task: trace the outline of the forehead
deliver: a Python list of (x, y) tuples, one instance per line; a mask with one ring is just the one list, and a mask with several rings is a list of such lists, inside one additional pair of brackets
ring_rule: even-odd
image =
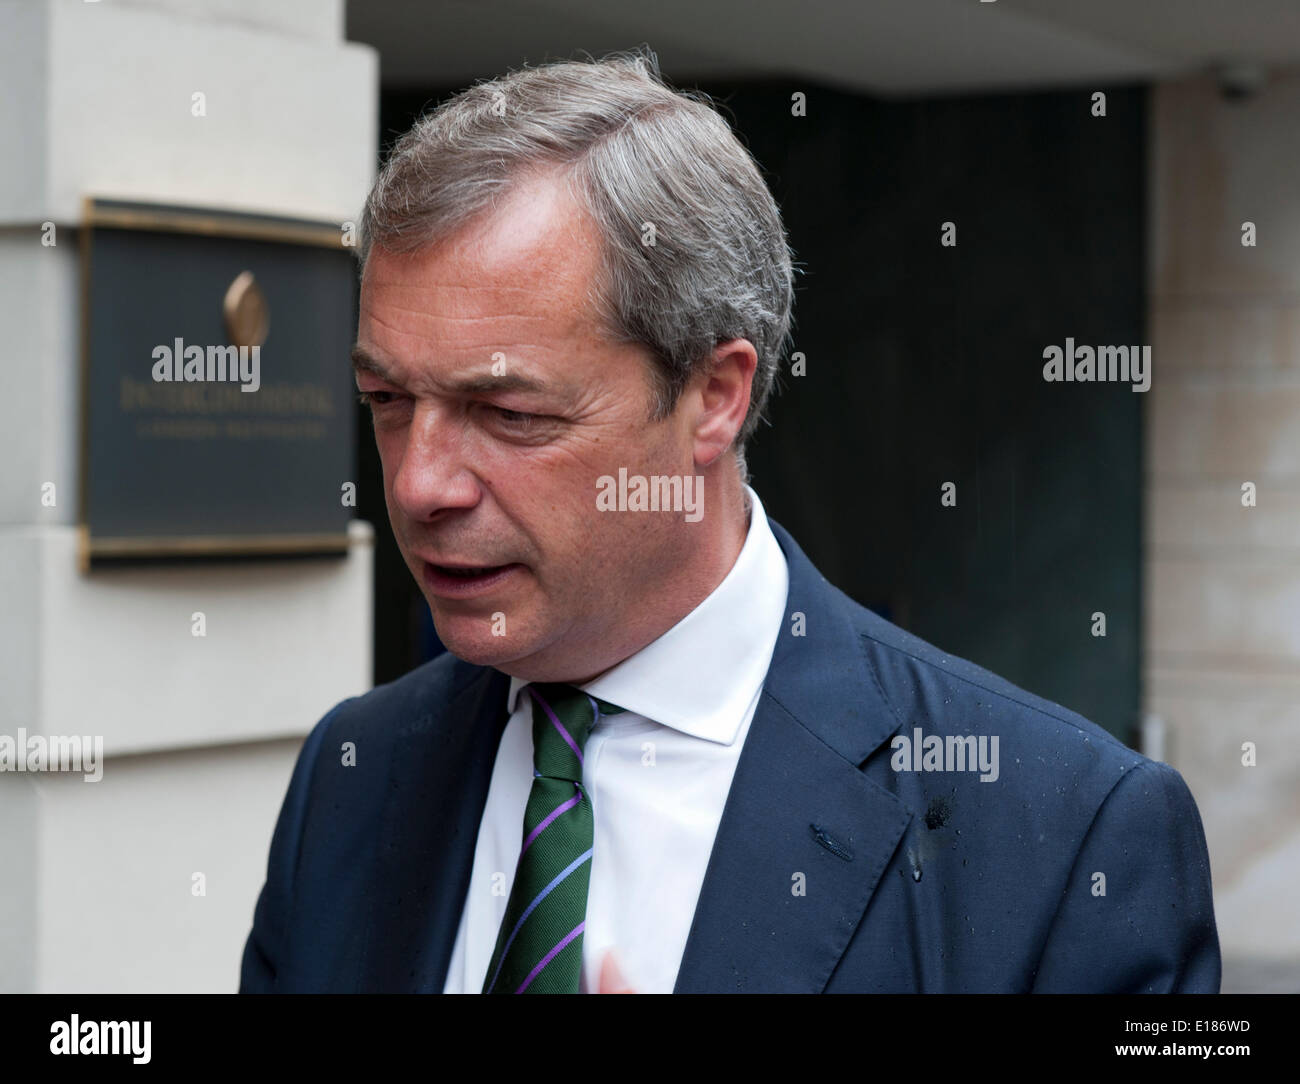
[(411, 253), (392, 253), (378, 246), (371, 252), (362, 286), (362, 307), (410, 309), (412, 317), (422, 313), (435, 320), (467, 322), (489, 320), (544, 320), (559, 329), (579, 323), (587, 314), (586, 298), (599, 263), (599, 236), (594, 225), (557, 178), (545, 177), (517, 184), (496, 206), (434, 245)]

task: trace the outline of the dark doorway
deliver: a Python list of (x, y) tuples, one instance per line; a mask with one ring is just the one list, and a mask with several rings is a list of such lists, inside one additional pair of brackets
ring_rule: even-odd
[[(1145, 92), (1138, 87), (1108, 90), (1107, 117), (1092, 116), (1091, 91), (885, 103), (829, 89), (809, 91), (807, 116), (793, 116), (788, 83), (699, 86), (720, 101), (767, 174), (805, 273), (798, 278), (794, 349), (806, 357), (806, 376), (787, 375), (749, 454), (753, 484), (771, 516), (788, 528), (823, 573), (850, 595), (923, 638), (1087, 716), (1131, 741), (1139, 703), (1140, 600), (1141, 397), (1124, 384), (1049, 384), (1042, 379), (1043, 349), (1053, 344), (1129, 345), (1145, 343)], [(369, 420), (361, 416), (359, 514), (376, 524), (375, 681), (389, 681), (439, 650), (425, 606), (390, 536)], [(383, 94), (380, 128), (385, 147), (449, 90)], [(941, 506), (943, 483), (956, 483), (956, 507)], [(945, 221), (956, 225), (956, 247), (939, 244)], [(1105, 614), (1105, 637), (1093, 636), (1095, 613)]]

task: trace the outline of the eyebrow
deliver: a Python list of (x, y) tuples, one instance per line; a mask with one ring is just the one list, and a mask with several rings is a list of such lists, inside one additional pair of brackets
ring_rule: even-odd
[[(444, 385), (452, 392), (463, 394), (480, 394), (506, 391), (545, 392), (553, 390), (551, 386), (542, 381), (519, 372), (510, 372), (503, 375), (473, 375)], [(355, 370), (370, 372), (389, 383), (400, 385), (401, 381), (357, 343), (351, 350), (351, 359)]]
[(391, 383), (398, 383), (389, 372), (358, 343), (352, 347), (350, 355), (354, 370), (369, 372)]

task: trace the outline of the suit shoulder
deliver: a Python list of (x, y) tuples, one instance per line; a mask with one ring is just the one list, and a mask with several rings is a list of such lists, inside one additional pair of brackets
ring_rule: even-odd
[(410, 726), (422, 723), (459, 692), (486, 672), (486, 668), (467, 663), (446, 652), (392, 681), (376, 687), (369, 692), (338, 703), (317, 726), (337, 733), (364, 734), (369, 738), (392, 742)]
[(1064, 745), (1087, 745), (1089, 753), (1105, 760), (1116, 772), (1151, 762), (1097, 724), (1077, 712), (1035, 694), (966, 659), (947, 653), (845, 597), (852, 609), (855, 628), (884, 695), (904, 724), (920, 725), (938, 733), (1000, 732), (1033, 756), (1060, 749)]

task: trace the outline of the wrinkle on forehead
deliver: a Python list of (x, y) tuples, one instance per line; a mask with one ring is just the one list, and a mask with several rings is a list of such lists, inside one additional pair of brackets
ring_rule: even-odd
[[(589, 285), (600, 264), (600, 237), (594, 225), (559, 181), (546, 178), (514, 190), (490, 213), (479, 217), (445, 240), (411, 253), (392, 253), (377, 247), (363, 283), (364, 305), (380, 292), (390, 328), (395, 311), (402, 310), (418, 325), (428, 319), (468, 324), (479, 321), (539, 321), (554, 330), (548, 338), (590, 337), (594, 330), (588, 303)], [(402, 335), (414, 332), (396, 328)]]

